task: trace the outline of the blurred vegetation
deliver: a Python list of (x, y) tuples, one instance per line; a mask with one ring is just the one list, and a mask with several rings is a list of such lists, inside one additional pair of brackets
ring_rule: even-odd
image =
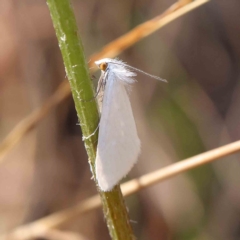
[[(240, 22), (239, 17), (240, 2), (232, 0), (226, 1), (212, 1), (179, 18), (122, 53), (119, 57), (131, 65), (150, 73), (166, 78), (169, 82), (167, 86), (139, 74), (131, 94), (131, 101), (142, 146), (142, 152), (138, 162), (130, 174), (129, 178), (139, 176), (183, 159), (239, 139), (240, 134), (239, 91)], [(96, 190), (91, 177), (74, 107), (71, 97), (66, 97), (54, 108), (5, 156), (0, 166), (0, 228), (2, 234), (8, 232), (19, 226), (73, 205), (95, 194)], [(238, 240), (240, 236), (240, 204), (240, 179), (239, 153), (224, 158), (214, 163), (200, 167), (148, 188), (126, 199), (133, 226), (137, 239), (220, 240)], [(0, 139), (2, 140), (18, 123), (46, 101), (66, 78), (61, 56), (47, 6), (45, 1), (26, 1), (0, 0), (0, 30), (1, 34), (0, 65)], [(101, 47), (129, 31), (137, 25), (148, 20), (165, 11), (175, 1), (93, 1), (72, 1), (87, 57), (98, 51)], [(101, 210), (94, 210), (62, 225), (58, 229), (39, 237), (46, 239), (109, 239)]]

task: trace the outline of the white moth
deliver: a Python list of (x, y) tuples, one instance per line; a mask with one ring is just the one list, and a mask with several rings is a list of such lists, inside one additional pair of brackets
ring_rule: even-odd
[(102, 191), (110, 191), (122, 178), (126, 176), (136, 162), (140, 153), (141, 146), (136, 127), (128, 94), (130, 89), (130, 85), (135, 82), (134, 78), (137, 74), (131, 71), (132, 70), (138, 71), (158, 80), (167, 81), (157, 77), (146, 73), (138, 69), (132, 67), (119, 60), (106, 58), (95, 62), (102, 72), (101, 76), (99, 80), (97, 92), (101, 111), (101, 117), (99, 125), (99, 132), (96, 161), (96, 176), (98, 184)]

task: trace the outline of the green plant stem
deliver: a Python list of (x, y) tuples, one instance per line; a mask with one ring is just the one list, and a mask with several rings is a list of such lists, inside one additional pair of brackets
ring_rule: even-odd
[[(48, 5), (58, 40), (66, 71), (69, 81), (76, 109), (83, 135), (84, 136), (90, 136), (97, 128), (99, 121), (99, 115), (97, 105), (95, 101), (81, 101), (86, 100), (93, 99), (94, 92), (87, 65), (84, 57), (82, 44), (78, 34), (76, 22), (69, 0), (47, 0)], [(119, 186), (117, 186), (110, 192), (103, 192), (98, 189), (101, 197), (105, 216), (110, 235), (115, 240), (131, 240), (135, 239), (132, 230), (122, 194)], [(89, 163), (96, 183), (95, 172), (95, 163), (97, 140), (97, 134), (95, 134), (84, 140), (87, 153), (89, 158)]]

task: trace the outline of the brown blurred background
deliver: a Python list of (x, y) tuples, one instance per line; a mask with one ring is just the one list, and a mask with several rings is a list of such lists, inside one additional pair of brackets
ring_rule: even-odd
[[(168, 80), (168, 84), (161, 83), (139, 74), (131, 95), (131, 100), (142, 145), (142, 153), (138, 163), (130, 173), (128, 178), (137, 177), (180, 160), (239, 139), (240, 135), (240, 88), (239, 80), (240, 46), (240, 0), (213, 0), (169, 24), (159, 31), (142, 40), (121, 54), (120, 58), (135, 67)], [(19, 226), (70, 206), (96, 193), (95, 186), (91, 176), (72, 99), (69, 97), (66, 101), (50, 112), (4, 159), (0, 166), (0, 232), (5, 233)], [(235, 154), (212, 164), (203, 166), (146, 189), (126, 199), (134, 230), (138, 239), (165, 240), (240, 240), (240, 172), (239, 155)], [(0, 141), (6, 136), (16, 124), (44, 102), (66, 78), (61, 56), (45, 0), (28, 1), (0, 0)], [(161, 13), (175, 1), (160, 0), (122, 1), (116, 0), (90, 1), (74, 0), (73, 4), (85, 50), (86, 59), (106, 44), (132, 29), (139, 24)], [(110, 239), (106, 228), (101, 209), (86, 214), (61, 226), (65, 234), (54, 236), (50, 235), (38, 239)]]

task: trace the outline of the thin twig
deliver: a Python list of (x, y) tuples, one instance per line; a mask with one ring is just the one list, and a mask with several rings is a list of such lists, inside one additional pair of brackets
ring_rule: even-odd
[(68, 97), (70, 96), (70, 91), (69, 84), (66, 80), (59, 85), (57, 90), (46, 100), (42, 106), (35, 110), (16, 125), (13, 129), (0, 144), (0, 163), (7, 154), (23, 137), (25, 135), (35, 127), (38, 123), (40, 121), (49, 113), (52, 108), (56, 106)]
[[(163, 13), (154, 18), (139, 25), (127, 33), (123, 35), (117, 39), (108, 44), (98, 53), (94, 54), (90, 59), (91, 60), (90, 64), (93, 65), (94, 61), (98, 60), (104, 57), (112, 58), (120, 54), (124, 50), (128, 48), (145, 37), (146, 37), (174, 20), (191, 11), (210, 1), (208, 0), (197, 0), (191, 3), (186, 4), (186, 1), (179, 1), (174, 4)], [(183, 5), (184, 3), (187, 5)]]
[[(129, 181), (123, 184), (121, 188), (125, 197), (147, 187), (165, 180), (172, 177), (201, 165), (212, 162), (228, 155), (233, 154), (240, 151), (240, 140), (235, 142), (231, 143), (215, 149), (195, 156), (170, 165), (161, 169), (142, 176), (142, 177)], [(96, 195), (81, 202), (77, 205), (73, 207), (52, 214), (48, 216), (26, 225), (16, 228), (11, 234), (7, 235), (19, 240), (24, 239), (38, 235), (43, 232), (48, 231), (48, 229), (60, 227), (63, 224), (75, 218), (84, 213), (97, 208), (101, 206), (101, 202), (99, 197)]]
[[(187, 4), (190, 1), (186, 0), (182, 0), (184, 1), (179, 1), (166, 10), (164, 13), (144, 23), (139, 25), (128, 33), (122, 36), (108, 44), (99, 52), (91, 56), (89, 66), (91, 68), (95, 67), (93, 62), (104, 57), (114, 57), (137, 42), (138, 41), (154, 32), (172, 21), (183, 15), (208, 2), (210, 0), (197, 0), (191, 3)], [(55, 107), (67, 98), (70, 94), (70, 90), (68, 82), (64, 81), (51, 96), (47, 99), (43, 105), (30, 114), (15, 126), (13, 129), (5, 138), (0, 144), (0, 162), (2, 162), (4, 158), (10, 151), (22, 138), (25, 135), (32, 129), (36, 126), (38, 122), (44, 118), (50, 111), (54, 107)]]
[[(56, 33), (66, 72), (70, 85), (75, 107), (80, 124), (83, 136), (90, 136), (96, 129), (99, 123), (99, 115), (96, 101), (81, 101), (81, 99), (92, 99), (94, 95), (94, 91), (92, 82), (90, 78), (87, 64), (85, 60), (83, 47), (80, 36), (78, 32), (77, 25), (73, 10), (71, 5), (70, 0), (47, 0), (48, 6), (54, 27)], [(96, 178), (95, 169), (96, 150), (98, 135), (97, 133), (89, 138), (84, 138), (84, 143), (88, 158), (89, 165), (101, 198), (102, 206), (107, 226), (112, 240), (134, 240), (135, 238), (130, 222), (127, 209), (124, 202), (121, 190), (119, 185), (115, 186), (110, 192), (103, 192), (98, 186)]]

